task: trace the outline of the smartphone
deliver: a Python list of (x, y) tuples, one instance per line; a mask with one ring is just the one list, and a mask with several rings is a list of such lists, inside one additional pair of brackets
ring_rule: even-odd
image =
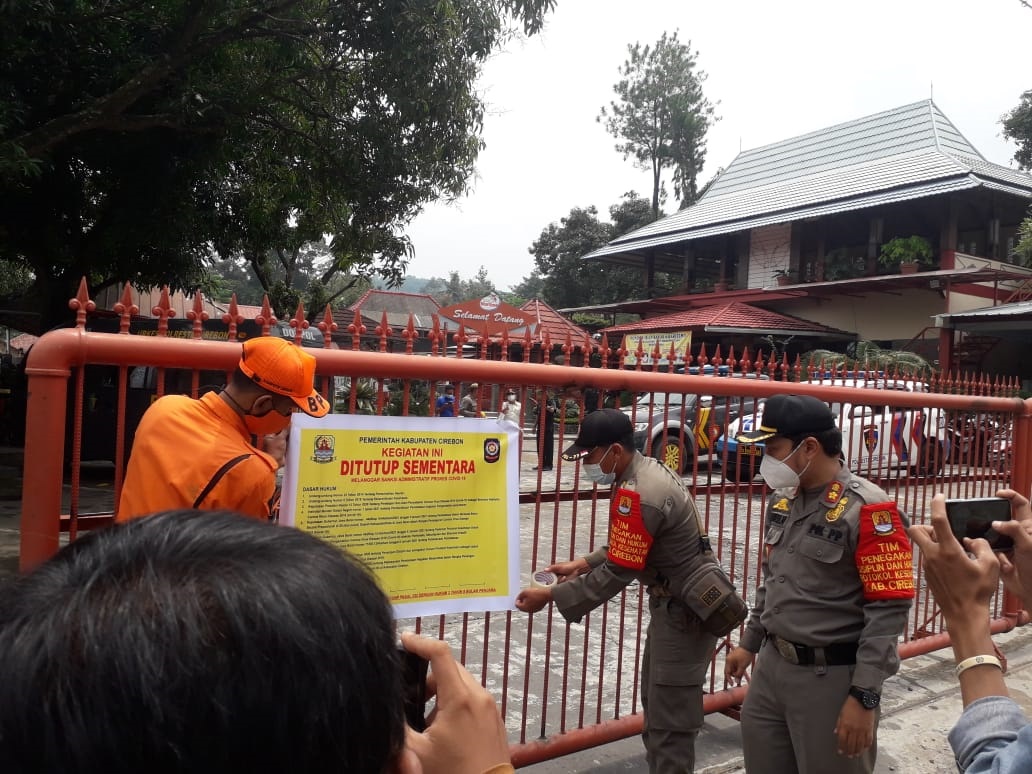
[(426, 681), (429, 664), (427, 660), (399, 646), (397, 650), (401, 668), (402, 685), (404, 710), (407, 723), (417, 732), (423, 732), (426, 728)]
[(1009, 521), (1011, 517), (1010, 501), (1003, 498), (947, 499), (945, 503), (947, 516), (954, 536), (960, 541), (965, 537), (986, 539), (994, 551), (1009, 551), (1013, 549), (1013, 540), (991, 529), (990, 525), (994, 521)]

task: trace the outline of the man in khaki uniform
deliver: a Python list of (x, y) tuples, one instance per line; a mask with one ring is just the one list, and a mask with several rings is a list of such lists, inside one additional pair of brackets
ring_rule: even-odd
[(516, 598), (516, 607), (532, 614), (554, 601), (563, 617), (573, 622), (613, 597), (635, 580), (648, 585), (650, 617), (641, 672), (641, 685), (644, 720), (643, 738), (651, 773), (668, 774), (694, 771), (694, 741), (703, 722), (702, 686), (717, 639), (700, 627), (700, 619), (679, 600), (693, 567), (712, 562), (693, 501), (679, 478), (663, 465), (638, 453), (633, 446), (633, 428), (628, 416), (616, 409), (602, 409), (586, 416), (575, 441), (563, 454), (564, 459), (581, 461), (582, 474), (602, 486), (612, 485), (609, 542), (588, 556), (548, 567), (562, 582), (551, 587), (523, 589)]
[(906, 532), (907, 520), (883, 490), (849, 471), (840, 459), (842, 436), (826, 403), (809, 396), (777, 395), (766, 401), (760, 428), (737, 437), (739, 444), (766, 442), (760, 473), (774, 491), (767, 504), (763, 578), (741, 644), (726, 659), (725, 675), (740, 680), (759, 652), (741, 714), (745, 766), (750, 774), (869, 774), (874, 771), (880, 696), (883, 681), (898, 670), (897, 641), (903, 632), (914, 593), (911, 546)]

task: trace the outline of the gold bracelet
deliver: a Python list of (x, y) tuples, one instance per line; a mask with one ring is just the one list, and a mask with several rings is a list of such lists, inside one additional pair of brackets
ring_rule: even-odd
[(991, 655), (977, 655), (965, 659), (958, 663), (955, 669), (955, 673), (958, 677), (965, 671), (970, 668), (982, 665), (992, 665), (1003, 671), (1003, 665), (998, 657)]

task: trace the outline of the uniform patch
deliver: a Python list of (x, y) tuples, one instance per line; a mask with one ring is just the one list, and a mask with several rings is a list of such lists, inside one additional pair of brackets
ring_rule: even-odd
[(870, 516), (874, 531), (877, 535), (882, 536), (891, 535), (895, 528), (893, 521), (893, 512), (886, 510), (875, 510), (870, 513)]
[(641, 513), (641, 498), (639, 493), (620, 488), (612, 502), (610, 514), (608, 559), (620, 566), (634, 570), (643, 570), (654, 538), (645, 527)]
[(863, 505), (861, 509), (859, 534), (855, 560), (866, 600), (909, 599), (915, 596), (913, 569), (912, 547), (902, 524), (902, 519), (894, 502)]
[(827, 512), (826, 517), (826, 521), (829, 523), (834, 523), (841, 517), (849, 501), (849, 496), (842, 498), (836, 505)]
[(786, 512), (790, 511), (790, 504), (787, 498), (782, 498), (771, 506), (772, 510)]
[(839, 500), (843, 492), (843, 485), (838, 481), (833, 481), (828, 487), (825, 493), (823, 500), (827, 505), (835, 505)]

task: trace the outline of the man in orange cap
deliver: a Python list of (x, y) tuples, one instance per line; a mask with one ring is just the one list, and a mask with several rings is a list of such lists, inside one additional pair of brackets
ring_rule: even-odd
[[(265, 520), (273, 517), (272, 508), (277, 496), (276, 471), (282, 466), (285, 436), (293, 412), (299, 410), (316, 417), (324, 416), (331, 406), (314, 388), (316, 358), (282, 338), (264, 337), (245, 341), (239, 365), (221, 392), (211, 392), (197, 399), (181, 395), (162, 396), (145, 413), (137, 429), (115, 520), (122, 521), (160, 511), (180, 508), (227, 509)], [(251, 437), (266, 441), (267, 451), (258, 450)]]

